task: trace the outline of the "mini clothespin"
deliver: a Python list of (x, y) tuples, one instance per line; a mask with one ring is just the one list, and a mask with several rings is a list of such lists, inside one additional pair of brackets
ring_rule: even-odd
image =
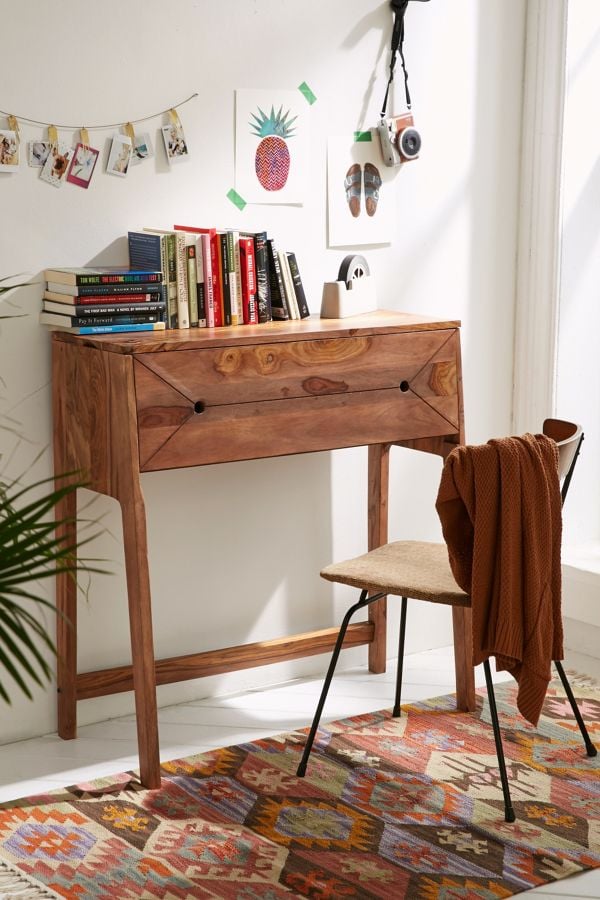
[(48, 140), (52, 146), (57, 146), (58, 142), (58, 134), (56, 126), (52, 125), (48, 125)]
[(169, 111), (169, 115), (170, 121), (173, 126), (177, 131), (181, 131), (182, 127), (180, 119), (175, 109), (171, 108)]
[(80, 142), (84, 148), (90, 148), (90, 143), (89, 134), (87, 128), (81, 126), (80, 131)]
[(135, 147), (136, 140), (135, 137), (135, 133), (133, 125), (130, 121), (123, 126), (125, 134), (131, 139), (132, 148)]

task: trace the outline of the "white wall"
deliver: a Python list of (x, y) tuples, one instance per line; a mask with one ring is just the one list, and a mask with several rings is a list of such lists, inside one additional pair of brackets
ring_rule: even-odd
[[(318, 313), (322, 281), (334, 277), (344, 251), (326, 249), (326, 136), (375, 126), (383, 95), (391, 21), (388, 4), (363, 0), (252, 0), (199, 0), (107, 2), (84, 6), (71, 0), (33, 5), (0, 1), (3, 36), (1, 107), (36, 120), (88, 124), (123, 121), (162, 109), (198, 90), (200, 96), (180, 111), (193, 157), (169, 172), (159, 150), (155, 161), (136, 168), (124, 181), (98, 172), (88, 192), (68, 185), (60, 191), (37, 181), (35, 169), (0, 177), (0, 273), (27, 272), (38, 282), (45, 266), (126, 262), (125, 231), (142, 226), (170, 227), (175, 221), (268, 230), (298, 256), (312, 311)], [(406, 52), (416, 122), (424, 137), (422, 156), (397, 174), (397, 229), (390, 246), (365, 248), (384, 307), (462, 319), (465, 407), (468, 440), (478, 441), (507, 432), (510, 424), (514, 284), (524, 29), (524, 0), (412, 3), (408, 11)], [(366, 450), (359, 449), (143, 476), (147, 506), (157, 655), (168, 656), (337, 623), (349, 595), (319, 581), (318, 570), (325, 563), (366, 549)], [(319, 99), (312, 109), (310, 190), (304, 207), (248, 207), (240, 214), (224, 196), (233, 183), (233, 91), (238, 87), (296, 87), (305, 79)], [(48, 334), (35, 323), (42, 290), (40, 283), (17, 294), (28, 317), (1, 325), (0, 372), (4, 381), (2, 409), (19, 418), (27, 443), (0, 436), (9, 474), (25, 469), (51, 438)], [(115, 576), (96, 578), (80, 614), (80, 669), (126, 663), (129, 655), (118, 515), (112, 502), (101, 498), (92, 506), (92, 515), (103, 515), (104, 535), (93, 552), (110, 559)], [(433, 506), (440, 472), (440, 460), (392, 450), (390, 536), (436, 539), (440, 533)], [(160, 703), (282, 679), (322, 668), (323, 657), (159, 689)], [(0, 708), (0, 734), (5, 741), (55, 729), (53, 690), (37, 693), (33, 704), (15, 698), (13, 709)], [(408, 625), (408, 651), (450, 642), (449, 614), (414, 604)], [(131, 694), (80, 703), (78, 720), (85, 722), (133, 709)], [(50, 473), (50, 456), (47, 452), (26, 478)], [(42, 136), (39, 128), (23, 126), (23, 139)], [(97, 145), (104, 147), (110, 133), (94, 133)], [(402, 110), (399, 77), (393, 111)], [(364, 660), (364, 648), (345, 659)], [(162, 120), (149, 123), (154, 137)]]

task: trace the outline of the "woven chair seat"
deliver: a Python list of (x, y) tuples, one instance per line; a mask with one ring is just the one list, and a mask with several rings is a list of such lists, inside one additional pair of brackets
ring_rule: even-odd
[(446, 544), (412, 541), (399, 541), (387, 544), (358, 557), (328, 566), (321, 571), (320, 576), (327, 580), (369, 590), (374, 593), (381, 591), (394, 595), (449, 605), (468, 607), (472, 604), (470, 598), (456, 583), (449, 564)]

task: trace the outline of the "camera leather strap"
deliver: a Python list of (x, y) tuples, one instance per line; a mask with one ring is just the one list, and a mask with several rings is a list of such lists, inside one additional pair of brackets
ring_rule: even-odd
[(411, 99), (408, 84), (408, 78), (403, 51), (403, 47), (405, 31), (404, 20), (405, 13), (408, 6), (409, 0), (389, 0), (394, 13), (394, 23), (391, 42), (391, 51), (389, 76), (382, 107), (380, 115), (382, 120), (385, 119), (390, 88), (393, 81), (397, 54), (399, 53), (404, 77), (405, 94), (407, 109), (411, 110)]

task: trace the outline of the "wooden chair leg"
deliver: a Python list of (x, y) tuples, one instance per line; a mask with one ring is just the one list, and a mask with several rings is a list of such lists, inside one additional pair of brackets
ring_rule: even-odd
[(472, 663), (471, 609), (464, 607), (452, 607), (454, 646), (457, 706), (457, 710), (473, 712), (476, 708), (476, 701), (474, 675), (474, 669)]

